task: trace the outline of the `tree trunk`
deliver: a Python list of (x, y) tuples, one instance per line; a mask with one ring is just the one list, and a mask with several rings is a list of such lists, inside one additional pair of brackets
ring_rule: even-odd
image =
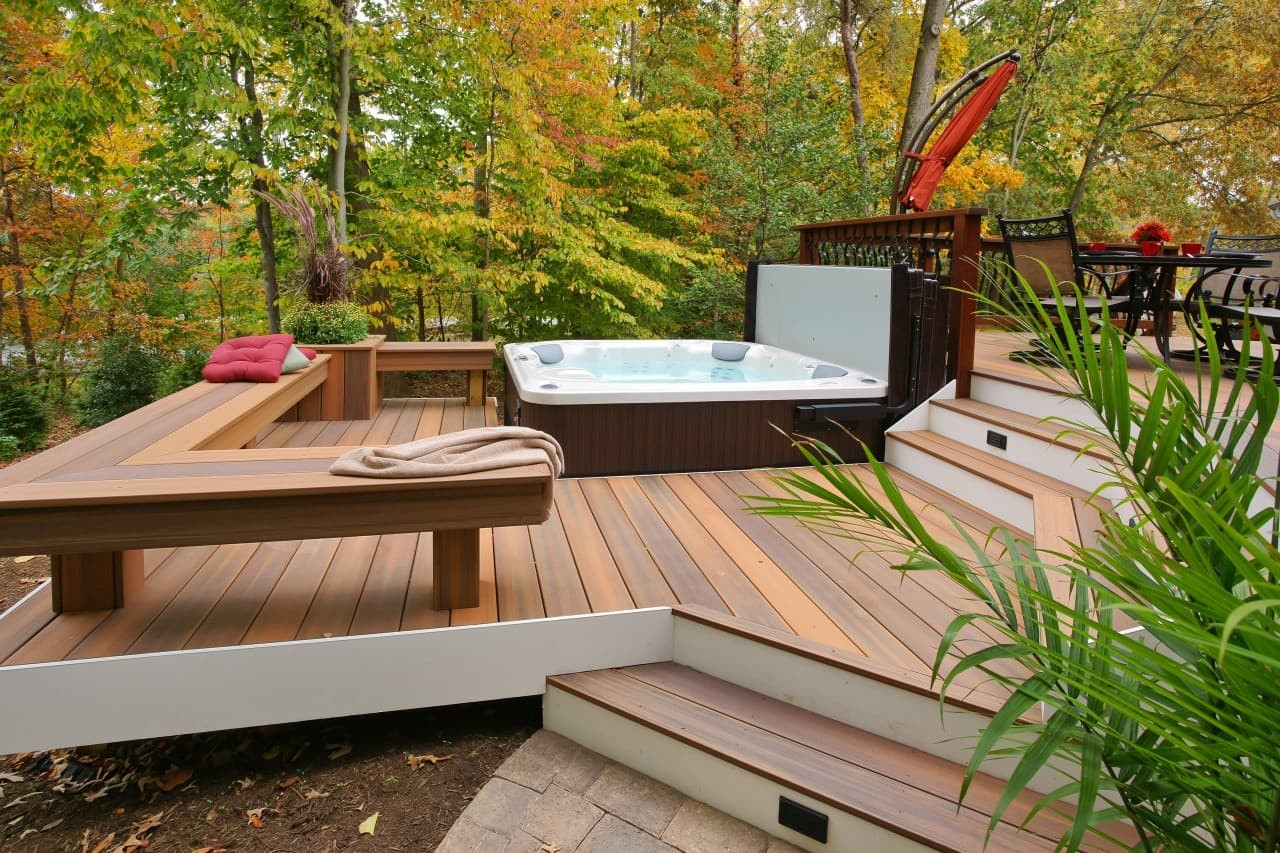
[(840, 33), (846, 71), (850, 86), (850, 106), (854, 128), (854, 142), (856, 159), (859, 171), (864, 181), (869, 178), (869, 162), (864, 135), (865, 125), (865, 118), (857, 53), (858, 36), (855, 32), (854, 23), (855, 13), (852, 0), (840, 0), (839, 6), (840, 22)]
[(933, 92), (936, 81), (936, 70), (942, 27), (948, 5), (942, 0), (925, 0), (919, 41), (916, 52), (908, 100), (898, 150), (904, 150), (911, 138), (924, 123), (933, 103)]
[[(488, 221), (491, 215), (492, 172), (495, 164), (496, 150), (497, 91), (496, 84), (490, 91), (488, 119), (479, 139), (478, 159), (473, 178), (473, 210), (477, 217)], [(471, 298), (472, 320), (472, 341), (488, 340), (488, 317), (487, 306), (479, 293), (473, 291)], [(487, 269), (491, 261), (492, 241), (487, 226), (482, 234), (478, 267), (481, 271)]]
[[(275, 334), (280, 332), (279, 297), (271, 206), (259, 193), (267, 192), (270, 188), (261, 173), (266, 170), (264, 119), (257, 97), (254, 68), (248, 56), (242, 56), (244, 73), (242, 88), (252, 109), (250, 116), (239, 118), (241, 136), (248, 161), (257, 168), (251, 185), (255, 199), (255, 223), (261, 249), (265, 301), (270, 333)], [(232, 80), (238, 82), (237, 66), (232, 59)]]
[[(12, 268), (15, 300), (17, 308), (21, 339), (25, 353), (25, 359), (29, 368), (34, 371), (38, 366), (29, 306), (26, 297), (25, 282), (13, 192), (8, 177), (10, 171), (17, 171), (6, 158), (0, 161), (0, 192), (4, 199), (5, 232), (8, 251), (7, 264)], [(0, 291), (0, 305), (4, 294)]]
[(341, 26), (336, 62), (332, 72), (335, 89), (334, 113), (336, 127), (334, 145), (330, 152), (329, 173), (329, 190), (336, 200), (335, 238), (340, 246), (345, 246), (348, 242), (346, 183), (346, 169), (348, 142), (350, 130), (350, 105), (352, 93), (352, 82), (350, 30), (354, 16), (354, 0), (332, 0), (334, 7), (339, 11)]

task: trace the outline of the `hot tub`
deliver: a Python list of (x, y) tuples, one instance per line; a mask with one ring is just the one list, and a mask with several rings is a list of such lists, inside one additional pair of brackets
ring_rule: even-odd
[(504, 346), (507, 375), (507, 421), (552, 433), (564, 446), (568, 476), (720, 470), (801, 464), (804, 460), (775, 428), (814, 435), (831, 445), (847, 460), (863, 458), (859, 443), (829, 422), (833, 417), (878, 453), (883, 440), (885, 381), (857, 370), (762, 344), (703, 340), (562, 340)]

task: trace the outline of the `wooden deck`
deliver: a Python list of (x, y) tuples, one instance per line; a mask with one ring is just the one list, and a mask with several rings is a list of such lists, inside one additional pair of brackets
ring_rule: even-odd
[[(992, 330), (983, 330), (976, 337), (974, 373), (1055, 392), (1060, 388), (1054, 379), (1065, 375), (1060, 369), (1023, 363), (1010, 360), (1009, 355), (1012, 351), (1029, 349), (1027, 336)], [(1127, 353), (1131, 379), (1141, 385), (1143, 375), (1149, 375), (1149, 371), (1139, 352), (1140, 346), (1154, 351), (1153, 339), (1139, 337), (1127, 348)], [(1171, 364), (1194, 391), (1197, 387), (1195, 362), (1175, 359)], [(1272, 426), (1266, 444), (1274, 453), (1280, 453), (1280, 420)], [(1193, 342), (1190, 337), (1175, 337), (1170, 341), (1173, 349), (1191, 349)], [(1270, 468), (1264, 459), (1263, 470), (1275, 474), (1277, 470), (1277, 458), (1272, 458)]]
[[(473, 609), (431, 610), (431, 533), (417, 533), (149, 550), (146, 554), (146, 582), (136, 600), (117, 610), (53, 614), (46, 587), (0, 618), (0, 666), (437, 628), (625, 610), (686, 603), (700, 604), (916, 673), (928, 673), (942, 631), (954, 613), (955, 590), (945, 578), (919, 574), (903, 577), (857, 543), (813, 532), (790, 520), (761, 518), (748, 513), (739, 495), (777, 491), (765, 471), (601, 478), (557, 481), (553, 513), (545, 524), (482, 530), (481, 604)], [(369, 422), (279, 423), (258, 436), (259, 447), (388, 442), (469, 425), (476, 413), (457, 402), (395, 400)], [(991, 520), (904, 475), (900, 483), (922, 507), (930, 502), (954, 511), (980, 540)], [(934, 508), (935, 533), (959, 542), (959, 535)]]

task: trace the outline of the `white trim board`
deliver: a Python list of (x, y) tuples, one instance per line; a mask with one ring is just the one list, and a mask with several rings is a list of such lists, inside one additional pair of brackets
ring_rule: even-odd
[(0, 669), (0, 754), (195, 732), (464, 703), (543, 694), (548, 675), (671, 660), (672, 652), (672, 612), (662, 608), (269, 644), (176, 651), (15, 666)]

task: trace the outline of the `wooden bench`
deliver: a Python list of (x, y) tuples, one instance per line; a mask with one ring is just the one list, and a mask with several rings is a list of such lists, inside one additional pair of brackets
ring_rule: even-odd
[(411, 342), (384, 342), (378, 347), (375, 368), (377, 373), (412, 371), (468, 371), (467, 401), (469, 405), (482, 405), (485, 395), (485, 375), (492, 367), (496, 352), (494, 344), (488, 341), (474, 342), (444, 342), (427, 345)]
[(0, 556), (50, 552), (55, 612), (120, 607), (142, 582), (142, 549), (152, 548), (426, 531), (433, 531), (433, 606), (437, 609), (476, 606), (479, 596), (479, 529), (485, 527), (542, 523), (549, 515), (553, 480), (549, 466), (541, 465), (447, 478), (390, 480), (330, 475), (327, 469), (348, 447), (246, 448), (261, 430), (326, 384), (331, 358), (321, 354), (311, 366), (276, 383), (199, 383), (0, 472)]

